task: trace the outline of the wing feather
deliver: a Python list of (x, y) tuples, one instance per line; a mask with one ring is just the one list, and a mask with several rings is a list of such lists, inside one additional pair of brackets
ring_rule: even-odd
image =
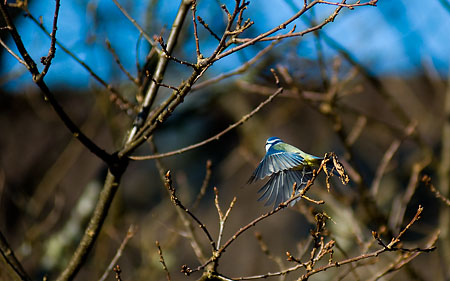
[[(272, 174), (267, 183), (261, 187), (257, 192), (262, 194), (258, 200), (259, 201), (266, 201), (265, 206), (274, 204), (275, 209), (280, 203), (284, 202), (290, 198), (292, 193), (292, 187), (295, 182), (296, 184), (296, 195), (305, 187), (307, 183), (312, 177), (312, 168), (305, 165), (302, 170), (283, 170), (277, 173)], [(291, 206), (295, 204), (300, 198), (290, 203)]]
[(250, 178), (248, 182), (251, 183), (259, 179), (262, 179), (273, 174), (283, 171), (295, 168), (301, 166), (305, 163), (304, 159), (299, 154), (292, 152), (276, 152), (278, 153), (266, 154), (266, 155), (259, 164)]

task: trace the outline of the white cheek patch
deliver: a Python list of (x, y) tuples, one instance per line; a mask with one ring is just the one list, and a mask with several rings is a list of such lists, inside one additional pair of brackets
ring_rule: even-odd
[(268, 149), (269, 150), (272, 145), (272, 143), (266, 143), (265, 148), (267, 153)]

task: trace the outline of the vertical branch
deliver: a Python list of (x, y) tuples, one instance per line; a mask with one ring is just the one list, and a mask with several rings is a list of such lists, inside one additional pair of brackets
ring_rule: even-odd
[(197, 4), (196, 0), (193, 0), (192, 11), (192, 17), (194, 32), (195, 42), (196, 46), (197, 60), (198, 61), (203, 58), (200, 51), (199, 40), (197, 28), (196, 16), (196, 12)]
[[(166, 55), (160, 54), (159, 60), (156, 67), (151, 84), (144, 98), (141, 110), (128, 136), (127, 143), (130, 143), (133, 139), (138, 130), (146, 120), (149, 113), (151, 107), (156, 97), (157, 92), (161, 83), (163, 79), (168, 62), (168, 59)], [(172, 26), (172, 28), (168, 38), (166, 49), (169, 56), (172, 52), (173, 51), (182, 28), (184, 20), (192, 4), (192, 0), (182, 0), (178, 10), (178, 12)]]
[(121, 173), (116, 175), (112, 174), (111, 171), (108, 171), (104, 186), (91, 218), (82, 238), (67, 267), (59, 275), (56, 280), (61, 281), (73, 280), (73, 279), (87, 259), (88, 254), (92, 248), (96, 239), (105, 220), (110, 206), (117, 190), (118, 189), (121, 176)]
[[(447, 87), (445, 95), (444, 108), (443, 116), (445, 121), (442, 128), (441, 151), (441, 157), (438, 169), (440, 190), (444, 197), (450, 198), (450, 73), (447, 80)], [(444, 264), (450, 264), (450, 208), (444, 208), (440, 214), (439, 222), (441, 231), (441, 234), (439, 242), (443, 247), (442, 251), (444, 258)], [(446, 267), (446, 278), (450, 278), (450, 268)]]
[(56, 50), (55, 46), (56, 42), (57, 20), (58, 20), (60, 4), (60, 0), (56, 0), (55, 7), (54, 17), (53, 22), (52, 33), (50, 34), (51, 40), (51, 42), (47, 57), (42, 57), (40, 62), (44, 64), (44, 68), (40, 74), (35, 78), (38, 81), (42, 80), (45, 76), (50, 68), (51, 62), (55, 55)]

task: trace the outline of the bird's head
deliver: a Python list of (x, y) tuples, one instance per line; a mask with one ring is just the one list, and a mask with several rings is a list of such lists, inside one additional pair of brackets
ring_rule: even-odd
[(279, 138), (277, 137), (271, 137), (267, 139), (265, 147), (266, 151), (266, 152), (274, 145), (278, 143), (284, 142)]

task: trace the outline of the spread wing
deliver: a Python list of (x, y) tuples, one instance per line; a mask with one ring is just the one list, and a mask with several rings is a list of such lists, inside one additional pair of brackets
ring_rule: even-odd
[(256, 169), (253, 173), (248, 182), (251, 183), (259, 179), (262, 179), (272, 174), (302, 166), (305, 162), (303, 157), (298, 154), (299, 153), (291, 152), (280, 151), (274, 153), (266, 154)]
[[(283, 170), (279, 172), (272, 175), (269, 180), (258, 192), (262, 194), (258, 201), (266, 200), (265, 206), (273, 204), (275, 209), (280, 203), (284, 202), (290, 198), (292, 194), (292, 188), (295, 181), (297, 183), (296, 188), (296, 194), (305, 187), (308, 181), (312, 178), (313, 173), (311, 167), (305, 165), (302, 170)], [(298, 199), (290, 203), (291, 206), (295, 204), (299, 199)]]

